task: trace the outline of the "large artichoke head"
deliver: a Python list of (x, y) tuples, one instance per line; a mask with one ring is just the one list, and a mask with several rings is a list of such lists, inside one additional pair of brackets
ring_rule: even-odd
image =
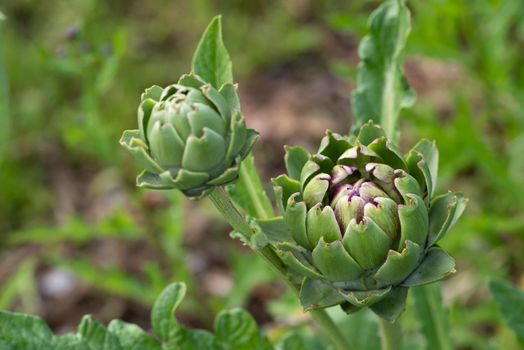
[(312, 155), (297, 147), (287, 148), (286, 163), (289, 174), (280, 176), (273, 180), (275, 191), (281, 199), (281, 208), (290, 238), (275, 244), (278, 253), (295, 274), (302, 277), (301, 300), (306, 309), (320, 308), (340, 304), (348, 312), (367, 306), (384, 318), (394, 320), (403, 310), (408, 287), (434, 282), (454, 273), (454, 259), (436, 245), (461, 215), (465, 207), (465, 199), (459, 194), (448, 193), (433, 197), (437, 177), (438, 152), (434, 143), (423, 140), (404, 156), (386, 138), (382, 129), (370, 122), (362, 127), (358, 136), (352, 139), (328, 132), (317, 153)]
[(254, 130), (246, 128), (244, 117), (241, 113), (236, 86), (227, 82), (218, 90), (205, 82), (195, 74), (181, 76), (178, 83), (165, 87), (154, 86), (143, 92), (138, 110), (138, 130), (126, 130), (120, 141), (142, 165), (145, 169), (137, 178), (137, 186), (158, 189), (178, 189), (191, 198), (197, 198), (206, 195), (215, 187), (233, 182), (238, 178), (240, 164), (250, 151), (258, 135)]

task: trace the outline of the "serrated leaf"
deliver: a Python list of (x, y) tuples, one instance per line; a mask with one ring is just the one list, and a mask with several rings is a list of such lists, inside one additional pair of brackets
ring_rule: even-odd
[(254, 158), (250, 153), (242, 163), (241, 167), (239, 180), (234, 184), (227, 187), (227, 191), (232, 198), (236, 205), (243, 209), (247, 214), (255, 218), (269, 218), (273, 216), (273, 212), (272, 205), (265, 191), (255, 165)]
[(371, 119), (382, 126), (390, 138), (394, 135), (400, 109), (408, 107), (414, 103), (415, 95), (409, 86), (403, 74), (403, 51), (410, 29), (410, 14), (408, 9), (405, 5), (405, 0), (389, 0), (374, 11), (369, 20), (369, 33), (361, 42), (359, 48), (359, 54), (361, 61), (358, 68), (357, 83), (357, 88), (352, 95), (352, 107), (356, 120), (355, 130)]
[(208, 26), (199, 42), (192, 61), (192, 71), (201, 77), (205, 81), (217, 89), (221, 88), (224, 83), (233, 83), (232, 64), (228, 52), (223, 43), (222, 37), (221, 16), (216, 16)]
[(500, 280), (492, 280), (489, 285), (496, 302), (500, 309), (503, 318), (505, 322), (517, 335), (520, 339), (524, 341), (524, 291), (520, 289), (508, 282)]
[(422, 331), (427, 341), (427, 350), (452, 350), (453, 346), (450, 336), (448, 318), (448, 313), (442, 304), (441, 289), (439, 283), (435, 283), (427, 285), (412, 288), (412, 292), (415, 302), (415, 308), (422, 327)]
[(267, 338), (261, 332), (252, 316), (244, 310), (238, 308), (220, 312), (215, 321), (215, 327), (216, 345), (218, 349), (253, 350), (272, 350), (273, 347)]

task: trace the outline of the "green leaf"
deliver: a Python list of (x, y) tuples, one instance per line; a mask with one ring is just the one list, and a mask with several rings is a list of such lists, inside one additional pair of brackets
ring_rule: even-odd
[(237, 308), (220, 312), (216, 319), (215, 322), (216, 345), (218, 349), (253, 350), (269, 350), (273, 349), (272, 345), (259, 329), (255, 321), (251, 315), (242, 309)]
[(307, 344), (307, 342), (300, 334), (293, 332), (286, 335), (279, 345), (278, 349), (281, 350), (304, 350), (308, 348), (306, 344)]
[(186, 291), (186, 285), (183, 283), (173, 283), (165, 288), (154, 304), (151, 314), (151, 322), (155, 335), (159, 337), (161, 340), (166, 341), (175, 336), (176, 329), (178, 326), (174, 313), (184, 298)]
[(90, 349), (110, 350), (115, 349), (121, 349), (120, 344), (117, 337), (113, 334), (107, 331), (107, 329), (99, 322), (94, 319), (89, 315), (83, 317), (81, 322), (78, 328), (78, 335), (85, 343)]
[(396, 287), (391, 290), (383, 299), (376, 303), (370, 306), (371, 310), (380, 317), (390, 322), (395, 322), (405, 309), (406, 305), (406, 301), (408, 290), (408, 288), (400, 287)]
[(363, 271), (362, 269), (349, 254), (343, 246), (340, 240), (337, 240), (331, 243), (327, 243), (324, 241), (324, 237), (321, 237), (317, 245), (312, 252), (312, 257), (314, 264), (317, 268), (325, 277), (331, 281), (350, 281), (356, 279), (361, 275)]
[(142, 349), (154, 350), (161, 349), (159, 342), (137, 325), (124, 322), (120, 320), (114, 320), (109, 323), (107, 330), (113, 334), (118, 340), (122, 349), (129, 350), (144, 350)]
[(440, 284), (435, 283), (429, 285), (412, 288), (412, 292), (415, 300), (415, 308), (422, 327), (422, 331), (426, 339), (427, 346), (427, 350), (449, 350), (453, 349), (453, 344), (450, 337), (448, 318), (448, 314), (442, 303)]
[(389, 250), (387, 258), (383, 265), (378, 269), (374, 277), (379, 282), (381, 286), (390, 284), (395, 285), (402, 281), (413, 272), (419, 262), (421, 256), (422, 248), (414, 242), (407, 240), (406, 243), (406, 247), (400, 252), (393, 250)]
[(31, 349), (48, 350), (175, 350), (183, 349), (194, 350), (224, 350), (239, 349), (272, 350), (273, 346), (260, 330), (252, 316), (244, 310), (236, 309), (221, 312), (215, 322), (216, 336), (207, 331), (195, 329), (187, 329), (179, 325), (175, 318), (174, 313), (185, 295), (185, 283), (173, 283), (164, 290), (154, 304), (151, 317), (153, 329), (158, 339), (154, 338), (138, 326), (118, 320), (111, 321), (107, 328), (90, 316), (85, 316), (82, 320), (77, 333), (60, 336), (55, 336), (41, 318), (35, 316), (6, 312), (0, 312), (0, 350), (27, 350)]
[(240, 170), (240, 176), (238, 182), (227, 187), (228, 193), (232, 197), (233, 201), (249, 215), (256, 218), (269, 218), (273, 216), (273, 212), (272, 205), (264, 189), (259, 175), (255, 166), (253, 155), (248, 155), (242, 163)]
[(499, 307), (504, 321), (517, 335), (520, 339), (524, 341), (524, 291), (520, 289), (508, 282), (500, 280), (492, 280), (489, 285), (496, 302)]
[(290, 178), (294, 179), (298, 181), (300, 180), (300, 175), (303, 167), (309, 158), (308, 152), (301, 147), (295, 146), (285, 146), (285, 160), (286, 168)]
[(3, 16), (0, 12), (0, 161), (2, 160), (2, 156), (5, 149), (7, 145), (9, 133), (9, 127), (10, 123), (9, 119), (8, 98), (8, 83), (6, 71), (4, 67), (4, 62), (3, 58), (4, 54), (3, 49), (4, 45), (3, 34)]
[(370, 119), (383, 127), (388, 137), (395, 143), (397, 130), (396, 128), (400, 109), (408, 107), (414, 103), (415, 95), (409, 86), (403, 74), (403, 59), (402, 54), (410, 29), (410, 14), (408, 9), (405, 5), (405, 0), (389, 0), (372, 13), (368, 24), (369, 33), (361, 42), (359, 48), (359, 54), (361, 62), (358, 68), (357, 87), (352, 96), (352, 105), (356, 120), (356, 130)]
[(433, 199), (429, 212), (430, 225), (429, 226), (429, 232), (428, 247), (434, 244), (444, 237), (448, 231), (452, 228), (463, 213), (466, 207), (467, 201), (461, 193), (455, 193), (450, 192), (438, 196)]
[(432, 187), (431, 188), (431, 193), (429, 194), (432, 198), (437, 182), (438, 172), (439, 154), (436, 145), (435, 141), (430, 141), (425, 139), (421, 139), (412, 149), (421, 154), (428, 168)]
[(312, 309), (323, 308), (339, 304), (346, 299), (332, 286), (321, 280), (305, 278), (301, 288), (299, 297), (303, 307), (306, 311)]
[(274, 244), (282, 242), (288, 242), (293, 241), (293, 239), (286, 223), (283, 217), (276, 217), (269, 219), (261, 219), (256, 221), (256, 222), (264, 234), (268, 237), (270, 242)]
[(192, 71), (218, 90), (224, 83), (233, 83), (232, 64), (229, 55), (225, 47), (222, 39), (221, 16), (216, 16), (208, 26), (200, 41), (193, 57), (192, 66)]
[(202, 330), (198, 330), (179, 328), (176, 333), (176, 337), (162, 347), (163, 350), (180, 350), (184, 349), (193, 350), (207, 350), (211, 349), (215, 350), (214, 343), (215, 345), (215, 339), (214, 335), (209, 332)]
[(8, 345), (7, 349), (23, 350), (26, 349), (36, 349), (49, 350), (53, 349), (52, 345), (53, 335), (50, 329), (41, 318), (35, 316), (6, 312), (0, 312), (0, 345)]
[(403, 286), (418, 286), (435, 282), (443, 279), (455, 273), (455, 261), (447, 252), (436, 246), (430, 248), (420, 264), (401, 284)]

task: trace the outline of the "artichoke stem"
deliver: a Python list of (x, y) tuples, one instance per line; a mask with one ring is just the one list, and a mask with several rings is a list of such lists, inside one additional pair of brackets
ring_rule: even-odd
[[(223, 187), (217, 187), (210, 193), (209, 197), (217, 209), (230, 225), (237, 231), (249, 238), (253, 235), (254, 231), (242, 215), (233, 204)], [(334, 344), (337, 350), (351, 350), (351, 347), (343, 334), (325, 310), (311, 310), (310, 314), (324, 334), (329, 337)], [(254, 251), (263, 258), (277, 274), (277, 275), (283, 279), (294, 292), (298, 294), (300, 286), (293, 283), (289, 280), (286, 266), (270, 246), (263, 247)]]
[(402, 349), (402, 333), (400, 325), (398, 320), (393, 323), (390, 322), (379, 317), (379, 330), (381, 341), (381, 350), (395, 350)]

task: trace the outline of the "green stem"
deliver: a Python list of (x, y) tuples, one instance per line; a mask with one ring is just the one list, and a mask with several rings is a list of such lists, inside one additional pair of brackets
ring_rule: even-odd
[(341, 350), (350, 350), (351, 346), (347, 340), (333, 320), (325, 310), (321, 309), (319, 310), (310, 310), (309, 312), (310, 314), (324, 334), (328, 336), (335, 345), (336, 349)]
[(381, 350), (397, 350), (402, 348), (402, 333), (400, 325), (398, 321), (394, 323), (391, 323), (381, 318), (379, 320), (379, 329), (381, 337)]
[[(230, 200), (228, 195), (222, 187), (217, 187), (209, 196), (212, 202), (229, 224), (237, 231), (249, 238), (253, 235), (254, 231)], [(346, 339), (334, 322), (325, 310), (313, 310), (309, 312), (323, 333), (327, 335), (335, 345), (337, 350), (350, 350), (351, 347)], [(263, 258), (272, 268), (288, 285), (294, 292), (298, 293), (300, 287), (289, 280), (287, 273), (287, 268), (282, 261), (269, 245), (263, 248), (255, 249), (255, 252)]]
[[(251, 165), (254, 169), (254, 159), (246, 159), (240, 168), (240, 178), (244, 180), (248, 184), (245, 188), (251, 202), (253, 203), (257, 218), (269, 218), (275, 215), (270, 205), (264, 207), (263, 201), (268, 200), (263, 197), (261, 198), (262, 193), (257, 193), (256, 186), (252, 186), (249, 184), (258, 183), (262, 188), (262, 182), (260, 178), (256, 172), (253, 174), (249, 172), (246, 162), (251, 161)], [(252, 155), (249, 157), (253, 157)]]
[(448, 325), (447, 312), (442, 304), (441, 287), (439, 283), (427, 285), (412, 288), (412, 293), (415, 303), (415, 308), (422, 325), (422, 331), (427, 341), (433, 345), (432, 349), (449, 350), (453, 349), (453, 344), (448, 329)]
[[(222, 187), (219, 187), (213, 190), (209, 196), (215, 206), (230, 225), (236, 230), (248, 238), (252, 236), (254, 232), (250, 225), (249, 225), (230, 200), (226, 192)], [(268, 245), (266, 247), (254, 250), (255, 252), (263, 257), (274, 269), (277, 273), (285, 277), (286, 275), (286, 267), (273, 250)]]

